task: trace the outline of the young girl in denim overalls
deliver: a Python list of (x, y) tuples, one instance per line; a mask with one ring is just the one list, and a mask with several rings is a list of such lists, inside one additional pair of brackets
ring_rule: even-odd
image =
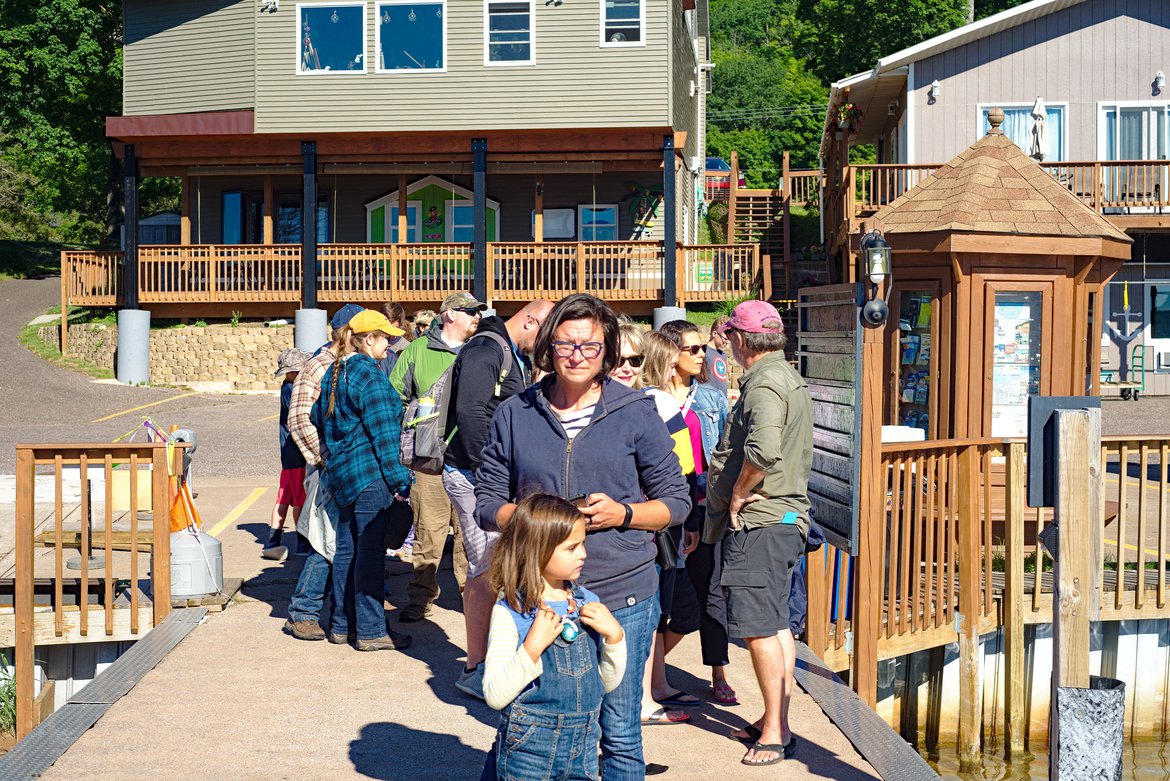
[(489, 582), (502, 596), (493, 609), (484, 676), (485, 699), (491, 707), (502, 710), (501, 722), (484, 777), (522, 781), (580, 781), (598, 779), (599, 714), (603, 695), (618, 686), (625, 672), (626, 653), (623, 629), (595, 595), (575, 583), (585, 561), (585, 519), (572, 504), (557, 496), (535, 495), (518, 504), (493, 553)]

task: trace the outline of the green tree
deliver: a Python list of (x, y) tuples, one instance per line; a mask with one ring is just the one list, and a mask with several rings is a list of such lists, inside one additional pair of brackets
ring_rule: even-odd
[(40, 233), (57, 240), (97, 242), (104, 234), (105, 200), (110, 175), (110, 146), (104, 135), (104, 117), (121, 113), (121, 4), (115, 0), (107, 4), (90, 0), (0, 0), (0, 153), (0, 158), (34, 182), (27, 190), (28, 207), (40, 219)]

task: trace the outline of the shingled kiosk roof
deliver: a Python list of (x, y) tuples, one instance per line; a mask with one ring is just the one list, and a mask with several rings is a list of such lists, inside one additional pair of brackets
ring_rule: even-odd
[(994, 109), (988, 114), (992, 127), (986, 135), (923, 181), (877, 212), (873, 218), (886, 235), (941, 232), (1096, 238), (1132, 243), (1132, 239), (1076, 196), (1005, 136), (999, 126), (1003, 120), (1002, 110)]

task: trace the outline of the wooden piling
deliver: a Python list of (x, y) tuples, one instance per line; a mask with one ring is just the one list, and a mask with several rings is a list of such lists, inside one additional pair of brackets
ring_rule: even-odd
[[(1094, 596), (1092, 566), (1099, 558), (1100, 537), (1092, 532), (1093, 505), (1100, 493), (1100, 409), (1085, 410), (1059, 410), (1054, 414), (1057, 437), (1057, 469), (1056, 518), (1058, 537), (1055, 571), (1056, 591), (1053, 615), (1053, 668), (1051, 704), (1049, 715), (1050, 772), (1054, 774), (1059, 766), (1059, 725), (1056, 690), (1063, 687), (1086, 688), (1089, 684), (1090, 600)], [(1123, 548), (1127, 540), (1119, 537), (1118, 548)], [(1125, 574), (1119, 567), (1119, 579)]]
[(1024, 591), (1024, 510), (1026, 502), (1026, 476), (1025, 447), (1023, 442), (1013, 442), (1008, 445), (1006, 465), (1006, 505), (1005, 590), (1003, 602), (1003, 633), (1007, 665), (1005, 713), (1006, 727), (1005, 753), (1008, 760), (1025, 752), (1026, 701), (1024, 615), (1023, 605)]
[(979, 632), (979, 620), (981, 613), (982, 578), (981, 521), (978, 495), (980, 454), (977, 448), (968, 445), (958, 456), (958, 517), (959, 525), (958, 544), (959, 616), (958, 620), (960, 676), (959, 751), (961, 769), (973, 769), (980, 764), (982, 717), (982, 689)]

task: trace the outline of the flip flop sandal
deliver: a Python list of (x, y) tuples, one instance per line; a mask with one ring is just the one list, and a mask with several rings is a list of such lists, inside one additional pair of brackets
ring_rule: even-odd
[[(745, 743), (754, 743), (760, 739), (762, 732), (753, 724), (749, 724), (727, 734), (733, 740)], [(744, 735), (737, 735), (733, 733), (736, 731), (742, 731)]]
[(662, 705), (680, 707), (693, 707), (701, 704), (701, 700), (693, 695), (680, 690), (677, 690), (669, 696), (662, 698), (655, 698), (655, 701)]
[(777, 754), (776, 758), (765, 760), (759, 760), (753, 761), (748, 759), (746, 755), (741, 761), (741, 764), (749, 766), (768, 766), (777, 764), (781, 762), (785, 759), (785, 746), (781, 744), (766, 744), (755, 742), (748, 751), (754, 751), (759, 752), (763, 751)]
[(684, 724), (690, 721), (689, 714), (663, 707), (654, 711), (648, 716), (641, 718), (641, 726), (668, 725)]
[(730, 686), (725, 683), (710, 686), (712, 698), (715, 702), (724, 705), (738, 705), (739, 703), (736, 693)]

